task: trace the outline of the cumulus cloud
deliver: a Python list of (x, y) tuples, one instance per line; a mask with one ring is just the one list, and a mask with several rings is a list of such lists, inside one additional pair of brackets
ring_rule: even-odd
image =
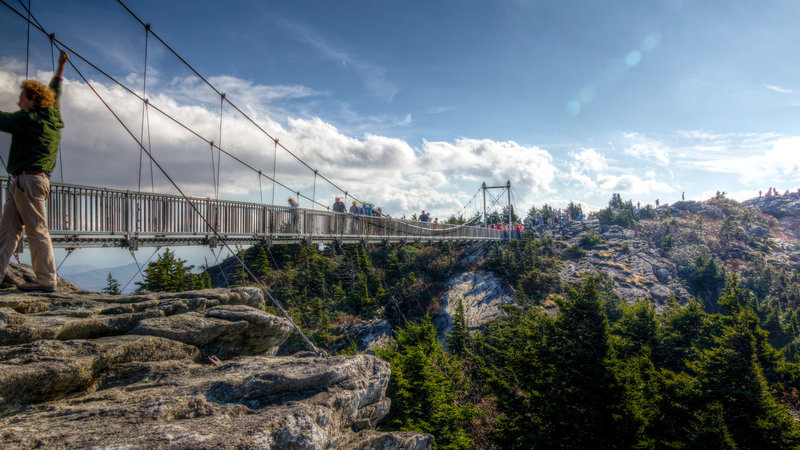
[[(424, 141), (420, 149), (401, 139), (367, 133), (359, 137), (348, 136), (336, 127), (317, 117), (289, 117), (284, 124), (276, 121), (270, 113), (273, 103), (317, 95), (303, 87), (266, 87), (230, 77), (219, 77), (220, 87), (264, 130), (279, 140), (279, 146), (261, 130), (229, 107), (223, 109), (221, 131), (219, 103), (191, 97), (197, 80), (183, 79), (183, 89), (162, 89), (156, 84), (147, 90), (151, 105), (144, 116), (142, 102), (119, 86), (107, 82), (89, 81), (120, 118), (121, 125), (83, 82), (65, 79), (61, 110), (67, 124), (62, 136), (62, 154), (65, 182), (128, 189), (151, 190), (151, 165), (139, 146), (139, 140), (185, 193), (204, 197), (215, 196), (214, 181), (219, 166), (220, 198), (271, 199), (272, 183), (250, 168), (276, 178), (288, 188), (276, 186), (275, 202), (281, 204), (297, 191), (326, 203), (339, 193), (313, 172), (323, 176), (353, 196), (382, 206), (386, 212), (399, 216), (425, 209), (444, 219), (467, 203), (482, 182), (503, 184), (510, 179), (521, 194), (552, 191), (552, 183), (558, 171), (549, 152), (541, 148), (491, 140), (459, 139), (454, 142)], [(14, 111), (21, 77), (7, 70), (0, 70), (0, 109)], [(174, 188), (156, 166), (152, 170), (153, 189), (157, 192), (175, 193)], [(203, 140), (214, 142), (239, 160), (222, 155)], [(185, 128), (154, 109), (159, 108), (183, 124)], [(7, 135), (0, 136), (0, 145), (7, 149)], [(46, 82), (50, 74), (43, 72), (36, 76)], [(301, 200), (301, 206), (310, 206), (306, 200)]]
[(594, 149), (583, 149), (578, 152), (570, 152), (569, 173), (568, 178), (586, 188), (593, 189), (598, 186), (595, 180), (596, 174), (609, 168), (605, 156)]
[(424, 141), (421, 156), (419, 162), (421, 167), (440, 171), (446, 174), (465, 172), (490, 182), (501, 183), (513, 179), (522, 191), (549, 191), (558, 169), (554, 166), (552, 154), (537, 146), (522, 146), (513, 141), (499, 142), (486, 139), (475, 139), (461, 138), (452, 143)]
[(630, 173), (633, 166), (610, 166), (604, 154), (592, 148), (570, 152), (569, 173), (564, 176), (568, 183), (577, 183), (588, 191), (598, 192), (615, 193), (637, 196), (647, 196), (652, 194), (667, 193), (675, 191), (670, 185), (657, 179), (657, 174), (653, 171), (647, 171), (641, 176), (635, 173)]

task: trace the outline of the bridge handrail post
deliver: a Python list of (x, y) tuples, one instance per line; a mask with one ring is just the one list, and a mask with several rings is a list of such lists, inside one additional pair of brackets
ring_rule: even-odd
[(126, 235), (130, 235), (131, 224), (130, 221), (131, 217), (130, 210), (130, 191), (126, 190), (124, 198), (124, 228)]
[(266, 205), (262, 205), (262, 214), (261, 229), (261, 233), (265, 235), (267, 234), (268, 226), (268, 209)]

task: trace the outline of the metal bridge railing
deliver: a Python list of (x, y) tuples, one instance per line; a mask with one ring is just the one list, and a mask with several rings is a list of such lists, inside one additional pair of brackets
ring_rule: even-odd
[[(437, 241), (450, 240), (501, 240), (501, 231), (473, 226), (425, 223), (381, 217), (355, 215), (237, 201), (190, 197), (197, 211), (181, 196), (94, 187), (51, 182), (51, 193), (47, 208), (49, 227), (54, 247), (130, 247), (164, 245), (215, 245), (216, 241), (213, 228), (217, 230), (217, 234), (236, 244), (253, 244), (266, 241), (279, 242), (345, 242), (382, 241), (395, 242), (421, 240)], [(0, 177), (0, 216), (5, 203), (8, 190), (9, 177)]]

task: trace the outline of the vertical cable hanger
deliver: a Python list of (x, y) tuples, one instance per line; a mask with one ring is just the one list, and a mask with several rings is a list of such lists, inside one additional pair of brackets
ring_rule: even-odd
[(260, 196), (260, 203), (263, 204), (263, 198), (262, 179), (262, 172), (259, 168), (258, 173), (259, 188)]
[(314, 171), (314, 179), (312, 195), (312, 209), (315, 209), (315, 202), (316, 184), (318, 171), (315, 168)]
[(274, 141), (274, 149), (273, 170), (273, 174), (272, 181), (273, 179), (272, 196), (272, 200), (270, 204), (275, 205), (275, 188), (276, 170), (277, 152), (277, 148), (279, 143), (279, 139), (275, 138)]
[(220, 93), (220, 108), (219, 131), (219, 135), (218, 154), (217, 163), (216, 180), (217, 192), (216, 194), (218, 199), (218, 192), (220, 184), (221, 157), (222, 137), (222, 130), (223, 110), (224, 102), (226, 97), (226, 93)]
[[(149, 23), (145, 25), (146, 37), (145, 44), (142, 99), (143, 97), (142, 108), (142, 118), (140, 138), (140, 142), (144, 142), (144, 136), (145, 122), (147, 127), (147, 134), (148, 150), (152, 153), (152, 148), (149, 115), (149, 101), (147, 97), (146, 90), (148, 59), (149, 40), (150, 30), (150, 25)], [(152, 164), (152, 160), (150, 160), (151, 192), (155, 193), (154, 184), (154, 173)], [(141, 161), (143, 152), (140, 148), (140, 191), (141, 189)]]
[(218, 196), (217, 192), (216, 177), (215, 167), (214, 148), (214, 140), (210, 141), (211, 160), (212, 176), (212, 186), (213, 184), (216, 199)]

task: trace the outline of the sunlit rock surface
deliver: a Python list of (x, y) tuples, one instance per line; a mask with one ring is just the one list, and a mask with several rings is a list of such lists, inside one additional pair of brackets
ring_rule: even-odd
[(287, 320), (265, 313), (262, 293), (256, 288), (213, 289), (175, 294), (158, 293), (116, 296), (84, 292), (64, 282), (56, 293), (21, 293), (9, 286), (25, 281), (25, 267), (17, 267), (0, 294), (0, 448), (298, 448), (427, 449), (432, 445), (432, 436), (418, 433), (383, 433), (375, 431), (376, 424), (388, 413), (391, 402), (385, 395), (390, 373), (389, 364), (371, 355), (324, 358), (308, 354), (280, 357), (272, 356), (293, 330)]

